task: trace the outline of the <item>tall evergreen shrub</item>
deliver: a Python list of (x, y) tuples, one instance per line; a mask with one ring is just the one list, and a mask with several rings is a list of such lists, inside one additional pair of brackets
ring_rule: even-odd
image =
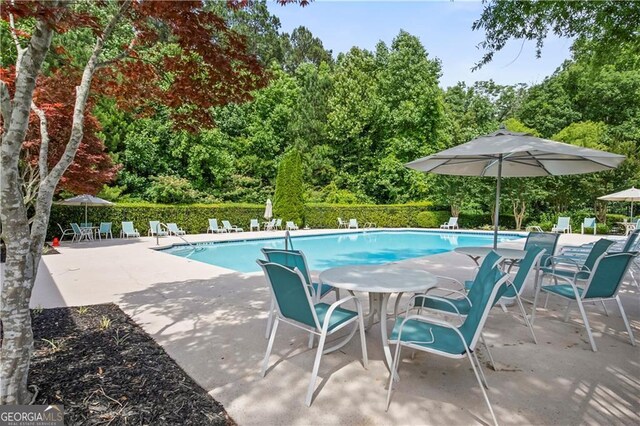
[(274, 211), (275, 217), (281, 218), (285, 221), (293, 221), (300, 226), (303, 224), (304, 212), (304, 192), (302, 172), (302, 161), (300, 153), (297, 149), (290, 149), (283, 157), (278, 167), (274, 204)]

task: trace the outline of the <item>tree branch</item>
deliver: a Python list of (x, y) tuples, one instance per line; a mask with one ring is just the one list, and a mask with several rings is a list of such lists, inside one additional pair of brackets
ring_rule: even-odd
[(40, 128), (41, 142), (39, 156), (39, 174), (41, 178), (45, 178), (48, 173), (48, 151), (50, 138), (48, 133), (47, 120), (45, 113), (33, 102), (31, 104), (31, 108), (38, 117), (40, 121)]
[(22, 60), (22, 58), (27, 49), (22, 47), (16, 34), (15, 22), (13, 14), (9, 12), (9, 17), (10, 33), (15, 45), (17, 51), (16, 70), (16, 75), (18, 74), (20, 65)]

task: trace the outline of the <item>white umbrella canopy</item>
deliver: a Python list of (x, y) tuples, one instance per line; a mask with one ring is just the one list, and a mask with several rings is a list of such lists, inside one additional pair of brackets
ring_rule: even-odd
[(109, 201), (100, 198), (89, 194), (84, 194), (66, 199), (58, 203), (58, 204), (74, 206), (80, 206), (84, 205), (85, 209), (85, 223), (88, 223), (87, 216), (87, 208), (89, 205), (94, 206), (100, 206), (113, 205), (113, 203)]
[(265, 208), (264, 217), (265, 219), (269, 220), (271, 219), (273, 215), (272, 208), (272, 203), (270, 199), (267, 199)]
[(497, 178), (494, 235), (494, 249), (497, 245), (501, 177), (527, 177), (580, 174), (596, 172), (616, 168), (626, 158), (621, 155), (581, 147), (536, 137), (526, 133), (511, 132), (502, 127), (496, 132), (476, 138), (471, 141), (426, 157), (418, 159), (406, 164), (410, 168), (421, 171), (447, 175), (478, 176), (492, 176)]
[(599, 197), (598, 198), (599, 200), (614, 201), (631, 202), (631, 219), (633, 222), (633, 203), (636, 201), (640, 201), (640, 189), (637, 189), (634, 187), (628, 189), (614, 193)]

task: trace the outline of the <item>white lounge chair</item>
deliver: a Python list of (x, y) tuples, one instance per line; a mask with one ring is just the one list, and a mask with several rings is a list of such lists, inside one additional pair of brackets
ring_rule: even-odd
[(286, 224), (286, 230), (297, 230), (300, 228), (292, 221), (287, 221)]
[(359, 228), (358, 223), (356, 219), (350, 219), (349, 221), (348, 228), (351, 229), (357, 229)]
[(135, 237), (140, 237), (140, 234), (137, 229), (134, 228), (133, 222), (121, 222), (121, 229), (120, 236), (121, 238), (126, 237), (124, 238)]
[(230, 231), (237, 232), (242, 232), (243, 230), (243, 228), (238, 227), (234, 225), (231, 225), (229, 221), (225, 220), (222, 221), (222, 222), (224, 230), (227, 232), (232, 232)]
[(570, 233), (572, 232), (570, 222), (570, 217), (559, 217), (558, 220), (557, 224), (554, 225), (551, 231), (552, 232), (557, 232)]
[(339, 217), (337, 218), (338, 224), (338, 229), (342, 228), (346, 228), (348, 227), (348, 223), (344, 221)]
[(148, 236), (156, 236), (156, 234), (159, 236), (166, 236), (170, 234), (166, 231), (162, 230), (160, 221), (149, 221), (149, 225), (150, 225), (148, 232)]
[(274, 230), (275, 228), (276, 220), (274, 219), (271, 220), (267, 222), (264, 222), (264, 230), (267, 231)]
[(251, 219), (250, 222), (250, 231), (252, 231), (255, 229), (256, 231), (260, 231), (260, 225), (258, 219)]
[(219, 233), (226, 232), (226, 230), (225, 229), (218, 226), (217, 219), (208, 219), (209, 225), (208, 230), (207, 228), (207, 233), (211, 232), (212, 233)]
[(105, 237), (105, 240), (108, 236), (109, 238), (113, 239), (112, 230), (112, 223), (110, 222), (101, 222), (99, 227), (97, 231), (97, 235), (101, 241), (102, 235), (103, 233)]
[(450, 217), (448, 222), (446, 222), (440, 226), (440, 229), (459, 229), (458, 223), (458, 217)]
[(170, 236), (171, 235), (175, 235), (177, 236), (182, 235), (186, 235), (186, 231), (185, 231), (181, 228), (178, 227), (176, 223), (167, 223), (167, 228)]
[(593, 230), (593, 234), (596, 235), (596, 218), (584, 218), (583, 222), (581, 225), (581, 234), (585, 234), (585, 229), (592, 228)]
[(282, 228), (282, 219), (276, 219), (275, 223), (273, 227), (277, 230), (281, 230)]

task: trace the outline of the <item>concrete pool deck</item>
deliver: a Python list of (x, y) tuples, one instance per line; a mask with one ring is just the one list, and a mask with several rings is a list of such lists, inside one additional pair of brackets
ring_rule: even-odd
[[(307, 335), (283, 324), (279, 329), (266, 378), (259, 377), (260, 365), (267, 343), (264, 337), (269, 299), (266, 283), (262, 274), (244, 274), (152, 250), (156, 245), (155, 238), (144, 237), (139, 239), (98, 241), (73, 244), (64, 242), (59, 255), (44, 256), (32, 297), (32, 306), (57, 307), (114, 302), (142, 326), (191, 377), (214, 396), (240, 425), (259, 424), (454, 424), (490, 423), (490, 416), (467, 360), (458, 361), (418, 353), (414, 360), (405, 355), (389, 412), (384, 412), (388, 372), (383, 362), (379, 327), (373, 327), (366, 333), (370, 364), (367, 371), (360, 364), (360, 341), (354, 338), (345, 348), (323, 357), (312, 407), (305, 407), (304, 399), (316, 350), (307, 349)], [(640, 424), (640, 347), (631, 346), (617, 309), (611, 305), (608, 318), (599, 305), (586, 307), (599, 351), (592, 353), (579, 313), (575, 309), (568, 324), (562, 322), (564, 305), (551, 298), (547, 309), (539, 309), (534, 327), (539, 343), (535, 345), (513, 306), (508, 313), (493, 309), (484, 332), (500, 371), (493, 371), (486, 365), (484, 352), (478, 349), (490, 388), (488, 393), (500, 424)], [(450, 252), (401, 262), (406, 266), (464, 279), (472, 276), (475, 264), (466, 256)], [(626, 283), (619, 293), (635, 334), (640, 341), (640, 295), (636, 287)], [(238, 234), (187, 235), (190, 242), (284, 236), (283, 232), (246, 232)], [(570, 234), (561, 236), (561, 245), (593, 241), (593, 236)], [(160, 238), (161, 245), (183, 242), (177, 237)], [(503, 243), (503, 247), (521, 247), (524, 239)], [(293, 231), (295, 237), (328, 231)]]

